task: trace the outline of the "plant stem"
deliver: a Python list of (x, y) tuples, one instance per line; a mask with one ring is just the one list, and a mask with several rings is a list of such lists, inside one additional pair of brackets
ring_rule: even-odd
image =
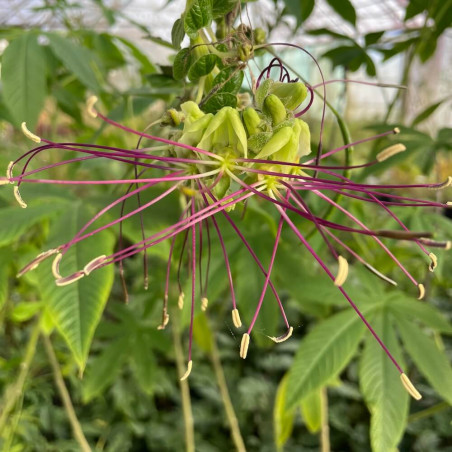
[(429, 417), (446, 409), (450, 406), (447, 402), (442, 402), (426, 409), (415, 413), (409, 416), (407, 420), (407, 423), (412, 423), (417, 421), (421, 419)]
[[(185, 429), (186, 452), (195, 452), (194, 421), (191, 406), (191, 402), (189, 386), (187, 380), (181, 381), (179, 378), (179, 385), (180, 389)], [(180, 333), (178, 317), (176, 314), (172, 316), (173, 320), (173, 325), (172, 329), (174, 346), (178, 375), (181, 376), (185, 373), (185, 365)]]
[(323, 387), (320, 394), (321, 400), (321, 452), (330, 452), (330, 439), (329, 435), (328, 412), (328, 401), (327, 388)]
[(214, 335), (212, 333), (212, 343), (211, 358), (215, 374), (219, 388), (229, 425), (230, 425), (231, 433), (233, 441), (238, 452), (246, 452), (246, 448), (241, 434), (239, 425), (229, 393), (224, 373)]
[(91, 452), (91, 448), (83, 433), (80, 423), (76, 415), (69, 393), (67, 389), (54, 351), (52, 345), (48, 336), (43, 334), (42, 337), (45, 349), (49, 359), (50, 364), (52, 368), (53, 376), (67, 415), (73, 431), (74, 437), (83, 452)]
[(36, 351), (36, 347), (39, 336), (40, 328), (40, 322), (38, 318), (32, 330), (26, 349), (24, 358), (20, 365), (20, 372), (15, 384), (10, 389), (6, 391), (5, 400), (2, 412), (0, 416), (0, 436), (1, 436), (5, 427), (9, 415), (15, 406), (18, 399), (22, 394), (23, 390), (30, 366)]

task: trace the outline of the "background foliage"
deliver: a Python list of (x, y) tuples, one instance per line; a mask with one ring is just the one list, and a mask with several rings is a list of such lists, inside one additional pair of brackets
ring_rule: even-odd
[[(295, 329), (294, 339), (275, 348), (266, 338), (278, 329), (274, 304), (269, 300), (258, 323), (255, 344), (245, 362), (238, 359), (239, 338), (233, 334), (227, 306), (227, 287), (219, 246), (213, 249), (208, 313), (197, 312), (195, 327), (195, 370), (189, 379), (197, 451), (232, 450), (230, 418), (232, 408), (247, 450), (327, 450), (325, 435), (329, 437), (332, 450), (449, 450), (452, 439), (450, 424), (452, 393), (450, 302), (452, 257), (438, 251), (439, 265), (433, 277), (419, 262), (418, 252), (395, 243), (395, 251), (428, 289), (428, 301), (418, 302), (405, 284), (392, 289), (355, 267), (346, 286), (394, 354), (406, 365), (425, 398), (412, 404), (391, 364), (356, 316), (289, 235), (282, 241), (274, 274)], [(173, 330), (158, 332), (167, 243), (149, 252), (150, 278), (148, 290), (144, 290), (140, 258), (128, 260), (124, 268), (131, 298), (126, 306), (116, 269), (109, 267), (63, 289), (55, 287), (47, 264), (17, 281), (14, 274), (35, 255), (70, 237), (115, 194), (111, 189), (73, 191), (49, 186), (22, 190), (30, 207), (19, 210), (7, 188), (0, 191), (0, 383), (3, 395), (0, 418), (0, 439), (3, 450), (74, 451), (84, 447), (108, 451), (181, 450), (184, 434), (181, 404), (184, 388), (179, 386), (177, 365), (180, 343), (186, 336), (187, 312), (172, 312)], [(209, 76), (215, 64), (222, 71), (208, 83), (222, 86), (204, 107), (213, 112), (225, 105), (235, 106), (244, 75), (230, 67), (221, 67), (221, 59), (213, 54), (189, 56), (184, 35), (196, 40), (199, 29), (212, 26), (219, 34), (237, 1), (189, 1), (184, 15), (176, 20), (170, 36), (156, 38), (142, 24), (130, 23), (153, 41), (172, 50), (173, 67), (158, 65), (129, 39), (75, 25), (67, 11), (75, 5), (59, 0), (39, 7), (64, 18), (64, 30), (4, 27), (0, 32), (7, 46), (1, 57), (0, 119), (3, 136), (0, 164), (3, 168), (30, 146), (14, 129), (23, 121), (49, 138), (135, 146), (130, 138), (92, 122), (84, 115), (84, 98), (93, 93), (99, 96), (109, 116), (142, 129), (168, 107), (179, 105), (200, 77)], [(400, 33), (375, 32), (360, 35), (355, 7), (349, 0), (327, 1), (331, 8), (355, 30), (352, 36), (327, 29), (309, 29), (311, 36), (331, 37), (321, 61), (348, 76), (362, 68), (370, 78), (378, 74), (378, 61), (404, 56), (401, 84), (408, 84), (415, 68), (433, 58), (438, 42), (450, 26), (451, 2), (411, 0), (406, 7), (405, 23), (421, 13), (425, 19), (422, 28), (401, 27)], [(385, 117), (372, 124), (344, 124), (339, 111), (329, 110), (326, 142), (333, 143), (380, 129), (401, 126), (400, 139), (410, 150), (378, 167), (378, 172), (364, 170), (355, 177), (406, 180), (428, 172), (434, 179), (451, 171), (451, 128), (443, 128), (430, 135), (423, 124), (449, 101), (434, 102), (408, 122), (403, 111), (405, 91), (398, 90), (388, 105)], [(232, 232), (224, 223), (225, 239), (234, 270), (238, 300), (250, 300), (242, 316), (249, 320), (263, 279)], [(273, 212), (252, 199), (241, 223), (246, 236), (261, 251), (264, 262), (269, 259), (276, 218)], [(302, 29), (315, 8), (315, 0), (274, 1), (274, 21), (266, 24), (267, 41), (271, 42), (272, 30), (283, 24)], [(434, 230), (437, 237), (452, 240), (450, 218), (442, 211), (399, 213), (404, 222), (414, 230)], [(63, 271), (71, 273), (92, 258), (115, 249), (117, 239), (111, 231), (81, 246), (64, 262)], [(388, 276), (394, 273), (393, 263), (366, 239), (348, 244), (368, 254)], [(160, 205), (149, 233), (177, 219), (178, 205), (176, 197)], [(122, 15), (99, 0), (93, 0), (111, 26)], [(66, 171), (102, 176), (104, 167), (82, 165)], [(389, 220), (370, 213), (367, 226), (378, 229), (389, 228)], [(124, 228), (125, 239), (132, 242), (141, 236), (138, 222)], [(382, 142), (359, 151), (371, 156), (387, 144)], [(362, 215), (360, 204), (350, 202), (349, 210)], [(321, 240), (313, 235), (314, 247), (321, 250)], [(118, 177), (123, 176), (120, 166), (110, 169)], [(299, 222), (298, 227), (309, 234), (309, 226)], [(118, 72), (126, 83), (117, 83)]]

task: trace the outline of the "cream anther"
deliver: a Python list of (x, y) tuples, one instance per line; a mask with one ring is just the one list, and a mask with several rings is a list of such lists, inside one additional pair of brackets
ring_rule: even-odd
[(84, 274), (87, 276), (101, 264), (105, 261), (106, 257), (106, 255), (102, 255), (97, 257), (92, 260), (87, 264), (85, 266), (83, 270)]
[(17, 273), (17, 277), (20, 277), (27, 272), (36, 269), (40, 263), (48, 257), (58, 252), (58, 250), (56, 249), (52, 249), (41, 253), (34, 259), (30, 262)]
[(232, 317), (233, 323), (236, 328), (240, 328), (242, 325), (241, 319), (240, 316), (238, 309), (233, 309), (232, 312)]
[(11, 183), (10, 179), (6, 177), (0, 177), (0, 185), (5, 185)]
[(14, 161), (11, 161), (8, 165), (6, 173), (6, 176), (9, 181), (9, 183), (14, 184), (14, 181), (10, 180), (14, 177), (13, 176), (12, 170), (14, 165)]
[(402, 373), (400, 376), (402, 383), (404, 387), (411, 396), (416, 400), (421, 400), (422, 396), (417, 390), (405, 373)]
[(285, 341), (291, 337), (293, 332), (293, 327), (290, 327), (286, 334), (276, 337), (271, 337), (269, 336), (270, 339), (276, 343), (280, 343)]
[(163, 315), (163, 317), (162, 324), (157, 327), (158, 330), (162, 330), (165, 329), (165, 328), (169, 322), (169, 315), (165, 312)]
[(180, 381), (182, 381), (186, 380), (189, 376), (191, 372), (192, 368), (192, 361), (191, 359), (188, 363), (186, 372), (184, 374), (180, 379)]
[(446, 243), (445, 250), (447, 250), (451, 249), (452, 245), (452, 242), (451, 241), (447, 241)]
[[(438, 190), (446, 188), (452, 185), (452, 176), (448, 176), (448, 177), (445, 182), (442, 183), (434, 186), (428, 187), (435, 190)], [(447, 204), (449, 205), (450, 204), (446, 203)]]
[(334, 281), (334, 285), (339, 287), (343, 285), (345, 282), (347, 278), (348, 274), (348, 262), (344, 257), (340, 256), (338, 256), (338, 272), (336, 277)]
[(202, 297), (201, 300), (201, 309), (202, 311), (206, 311), (208, 306), (208, 299), (206, 297)]
[(16, 185), (13, 190), (14, 194), (15, 197), (17, 201), (22, 208), (26, 208), (27, 206), (27, 205), (23, 200), (20, 194), (19, 189)]
[(424, 285), (420, 283), (419, 285), (418, 283), (419, 295), (418, 299), (420, 300), (423, 299), (423, 298), (425, 294), (425, 289)]
[(178, 301), (178, 307), (181, 311), (183, 309), (184, 303), (184, 299), (185, 295), (184, 292), (182, 292), (179, 294)]
[(60, 253), (58, 253), (55, 257), (52, 263), (52, 272), (55, 278), (57, 279), (61, 279), (63, 278), (59, 272), (59, 266), (62, 258), (62, 254)]
[(397, 154), (406, 150), (406, 147), (402, 144), (398, 143), (388, 147), (383, 150), (377, 154), (376, 158), (378, 162), (381, 162)]
[(39, 143), (41, 142), (41, 138), (38, 136), (29, 131), (29, 130), (26, 125), (26, 122), (22, 122), (21, 125), (22, 132), (23, 132), (26, 137), (33, 141), (37, 143)]
[(242, 337), (240, 349), (240, 357), (244, 359), (246, 358), (249, 346), (250, 338), (250, 337), (248, 333), (244, 333)]
[(447, 201), (449, 202), (446, 202), (447, 207), (448, 206), (452, 206), (452, 202), (451, 201)]
[(437, 266), (437, 257), (434, 253), (430, 253), (429, 256), (429, 257), (431, 260), (430, 264), (429, 265), (429, 269), (432, 273), (434, 270)]
[(396, 126), (393, 130), (394, 134), (399, 134), (400, 133), (400, 129), (397, 127)]
[(97, 118), (97, 113), (94, 108), (94, 106), (98, 100), (97, 96), (91, 96), (87, 99), (86, 104), (86, 108), (89, 115), (94, 118)]
[(84, 272), (83, 271), (79, 271), (69, 276), (57, 279), (56, 280), (55, 282), (57, 286), (65, 286), (73, 283), (79, 280), (85, 276)]

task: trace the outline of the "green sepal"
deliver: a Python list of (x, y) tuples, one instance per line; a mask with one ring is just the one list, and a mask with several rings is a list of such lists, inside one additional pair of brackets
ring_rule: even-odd
[(256, 157), (256, 158), (261, 159), (269, 156), (274, 154), (280, 150), (286, 145), (288, 144), (292, 137), (294, 133), (292, 127), (285, 127), (274, 133), (271, 139), (269, 140)]
[(258, 109), (262, 111), (263, 107), (265, 99), (270, 92), (270, 90), (274, 82), (272, 79), (265, 79), (260, 85), (255, 94), (255, 102)]
[(262, 120), (261, 118), (254, 108), (248, 106), (243, 112), (243, 120), (249, 137), (260, 132), (259, 125)]
[(272, 119), (273, 125), (277, 125), (286, 119), (287, 115), (286, 109), (280, 98), (272, 93), (265, 98), (263, 112), (270, 115)]
[(227, 176), (223, 176), (217, 184), (215, 185), (214, 190), (215, 197), (218, 199), (222, 199), (225, 195), (230, 186), (230, 178)]
[(255, 153), (259, 153), (272, 137), (274, 133), (270, 132), (260, 132), (262, 133), (257, 133), (253, 135), (249, 138), (247, 142), (248, 144), (248, 149), (254, 152)]
[(307, 88), (302, 82), (288, 83), (281, 82), (275, 81), (272, 86), (270, 92), (278, 97), (283, 103), (287, 110), (293, 111), (295, 109), (303, 102), (307, 95)]

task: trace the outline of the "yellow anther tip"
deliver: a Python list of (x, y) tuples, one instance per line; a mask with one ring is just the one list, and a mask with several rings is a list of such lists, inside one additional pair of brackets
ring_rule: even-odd
[(21, 125), (21, 129), (25, 136), (31, 140), (37, 143), (39, 143), (41, 142), (41, 138), (30, 131), (29, 130), (26, 125), (26, 122), (22, 122)]
[(59, 266), (62, 258), (62, 254), (60, 253), (58, 253), (55, 257), (52, 263), (52, 272), (53, 276), (57, 279), (62, 279), (62, 277), (59, 272)]
[(157, 327), (158, 330), (162, 330), (165, 329), (165, 328), (169, 322), (169, 316), (166, 312), (163, 317), (163, 319), (162, 324)]
[(419, 393), (405, 373), (402, 373), (400, 376), (402, 383), (404, 387), (407, 391), (415, 400), (419, 400), (422, 399), (422, 395)]
[(281, 343), (289, 339), (292, 335), (293, 331), (293, 327), (289, 327), (288, 332), (284, 335), (276, 337), (271, 337), (269, 336), (270, 339), (276, 343)]
[(89, 115), (94, 118), (97, 118), (97, 112), (95, 111), (94, 106), (97, 102), (98, 100), (97, 96), (91, 96), (87, 99), (86, 104), (86, 108)]
[(15, 197), (17, 201), (22, 208), (26, 208), (27, 206), (27, 205), (23, 200), (20, 194), (19, 189), (16, 185), (13, 190), (14, 194)]
[(424, 298), (425, 293), (425, 289), (424, 285), (420, 283), (419, 285), (418, 283), (419, 295), (418, 299), (421, 300)]
[(430, 264), (429, 265), (429, 269), (432, 273), (434, 270), (437, 266), (437, 257), (434, 253), (430, 253), (429, 256), (429, 257), (431, 260)]
[(11, 182), (9, 178), (5, 177), (0, 177), (0, 185), (5, 185), (10, 183)]
[(85, 266), (83, 270), (84, 274), (87, 276), (99, 266), (106, 259), (106, 255), (102, 255), (93, 259), (89, 262)]
[(250, 337), (248, 333), (244, 333), (242, 337), (240, 349), (240, 356), (242, 359), (246, 359), (250, 341)]
[(55, 280), (56, 285), (62, 287), (60, 286), (65, 286), (73, 283), (79, 280), (85, 276), (85, 275), (82, 270), (69, 276), (60, 278)]
[(450, 250), (452, 247), (452, 243), (451, 241), (447, 241), (446, 243), (445, 250)]
[(334, 281), (334, 285), (340, 287), (344, 284), (347, 278), (348, 274), (348, 262), (344, 257), (340, 256), (338, 256), (338, 272), (336, 277)]
[(8, 165), (7, 169), (6, 176), (9, 181), (9, 183), (14, 184), (14, 181), (11, 181), (12, 177), (13, 179), (12, 169), (14, 165), (14, 161), (11, 161)]
[(183, 309), (184, 303), (184, 299), (185, 295), (182, 291), (179, 295), (178, 300), (178, 307), (181, 311)]
[(206, 297), (202, 297), (201, 300), (201, 309), (202, 311), (206, 311), (208, 306), (208, 299)]
[(406, 147), (402, 144), (398, 143), (388, 147), (383, 150), (379, 153), (377, 154), (376, 158), (378, 162), (381, 162), (397, 154), (406, 150)]
[(400, 133), (400, 129), (397, 127), (396, 126), (393, 130), (394, 134), (399, 134)]
[(242, 325), (241, 319), (240, 316), (238, 309), (233, 309), (232, 312), (232, 317), (233, 323), (236, 328), (240, 328)]
[(186, 372), (184, 374), (180, 379), (180, 381), (182, 381), (186, 380), (189, 376), (192, 370), (192, 366), (193, 364), (191, 359), (188, 363)]
[(451, 201), (447, 201), (449, 202), (446, 202), (447, 207), (448, 206), (452, 206), (452, 202)]

